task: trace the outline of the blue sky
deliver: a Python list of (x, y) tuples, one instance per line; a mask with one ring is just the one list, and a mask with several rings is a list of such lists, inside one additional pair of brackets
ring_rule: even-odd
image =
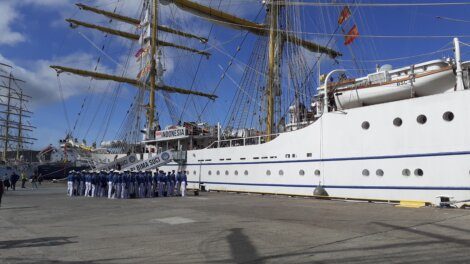
[[(30, 107), (34, 112), (32, 122), (37, 128), (33, 136), (39, 139), (33, 147), (39, 149), (63, 137), (68, 127), (65, 111), (71, 127), (75, 122), (85, 99), (85, 111), (81, 113), (74, 135), (89, 142), (114, 139), (136, 92), (134, 88), (126, 86), (119, 87), (98, 81), (91, 82), (91, 89), (89, 79), (65, 75), (60, 76), (62, 97), (55, 72), (47, 67), (52, 64), (71, 66), (91, 70), (95, 67), (98, 57), (102, 57), (99, 70), (111, 73), (121, 73), (126, 56), (129, 52), (135, 53), (138, 48), (128, 41), (111, 37), (104, 41), (103, 34), (82, 28), (71, 30), (63, 19), (72, 17), (105, 25), (107, 20), (99, 16), (80, 11), (73, 5), (78, 1), (64, 0), (0, 0), (0, 61), (15, 66), (14, 75), (27, 81), (25, 91), (33, 97)], [(338, 66), (331, 60), (322, 60), (322, 72), (340, 67), (351, 69), (350, 74), (354, 74), (357, 65), (351, 62), (352, 54), (357, 58), (360, 67), (373, 70), (378, 62), (372, 61), (418, 55), (436, 51), (450, 43), (453, 35), (470, 35), (469, 23), (438, 20), (436, 16), (469, 20), (470, 6), (441, 6), (437, 7), (364, 7), (353, 9), (354, 16), (345, 26), (345, 31), (356, 23), (361, 35), (404, 36), (450, 36), (441, 38), (361, 37), (348, 47), (344, 47), (342, 37), (338, 36), (333, 39), (332, 47), (344, 53)], [(234, 54), (245, 33), (214, 25), (210, 40), (213, 56), (209, 61), (203, 59), (201, 69), (194, 84), (199, 90), (210, 92), (222, 76), (221, 68), (225, 68), (229, 60), (228, 54)], [(311, 32), (303, 37), (323, 43), (330, 37), (312, 33), (332, 33), (335, 29), (340, 7), (302, 7), (301, 11), (302, 21), (302, 31)], [(197, 57), (170, 50), (165, 50), (166, 82), (183, 87), (190, 85), (199, 61)], [(162, 17), (165, 24), (177, 23), (180, 28), (205, 37), (211, 28), (210, 24), (185, 12), (178, 11), (173, 5), (162, 7)], [(229, 78), (225, 78), (217, 92), (220, 98), (215, 103), (209, 103), (204, 116), (211, 124), (224, 119), (229, 105), (237, 88)], [(119, 13), (137, 17), (140, 0), (86, 0), (82, 2), (112, 11), (116, 6)], [(220, 8), (253, 20), (261, 9), (260, 1), (235, 0), (231, 1), (224, 0)], [(198, 98), (187, 103), (185, 96), (174, 96), (174, 103), (178, 113), (184, 112), (185, 119), (192, 121), (206, 103), (205, 99)], [(236, 80), (240, 79), (244, 65), (251, 52), (250, 47), (256, 37), (249, 36), (237, 57), (241, 62), (231, 67), (227, 75)], [(452, 50), (435, 54), (390, 61), (396, 67), (445, 56), (452, 56)], [(202, 44), (188, 40), (184, 43), (178, 38), (179, 43), (201, 49), (206, 48)], [(96, 50), (91, 43), (100, 46), (106, 42), (106, 56)], [(111, 27), (127, 30), (133, 30), (127, 25), (112, 23)], [(129, 77), (136, 74), (135, 62), (128, 71)], [(305, 52), (305, 56), (313, 63), (315, 55)], [(162, 122), (169, 123), (170, 119), (166, 114), (162, 114)], [(465, 55), (470, 49), (463, 47), (464, 59), (468, 59), (470, 54)], [(111, 118), (104, 117), (112, 107)], [(211, 6), (217, 6), (219, 1), (213, 0)], [(164, 39), (170, 40), (172, 36), (162, 35)], [(468, 36), (460, 41), (470, 42)], [(200, 0), (207, 4), (211, 0)], [(441, 2), (429, 0), (420, 2)], [(161, 97), (158, 102), (162, 105), (163, 101)], [(107, 126), (107, 134), (102, 133)], [(406, 2), (389, 0), (395, 3)]]

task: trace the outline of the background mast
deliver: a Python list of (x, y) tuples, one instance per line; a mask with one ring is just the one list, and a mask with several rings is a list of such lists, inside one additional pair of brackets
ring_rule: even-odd
[(153, 138), (154, 127), (155, 115), (155, 100), (156, 78), (156, 64), (157, 42), (157, 37), (158, 30), (157, 32), (158, 22), (158, 0), (152, 0), (151, 14), (153, 12), (151, 27), (152, 32), (151, 37), (151, 60), (150, 83), (150, 87), (151, 85), (150, 92), (149, 101), (148, 118), (147, 116), (148, 122), (147, 136), (149, 139)]
[[(0, 138), (0, 142), (3, 146), (2, 160), (7, 163), (9, 159), (13, 159), (20, 160), (21, 154), (24, 150), (26, 145), (32, 145), (36, 139), (28, 136), (26, 133), (33, 132), (34, 126), (29, 125), (28, 119), (31, 117), (32, 112), (27, 110), (26, 102), (29, 102), (30, 96), (24, 94), (22, 88), (18, 85), (25, 81), (15, 78), (11, 71), (11, 66), (0, 63), (0, 66), (5, 66), (10, 68), (10, 73), (4, 75), (0, 73), (0, 125), (1, 131)], [(0, 69), (0, 72), (6, 72)], [(16, 153), (12, 154), (14, 150)]]

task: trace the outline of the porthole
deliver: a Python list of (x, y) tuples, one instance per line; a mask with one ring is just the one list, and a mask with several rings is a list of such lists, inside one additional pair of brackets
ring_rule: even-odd
[(409, 169), (403, 169), (402, 174), (404, 176), (410, 176), (411, 174), (411, 173)]
[(216, 172), (216, 175), (220, 175), (220, 171), (218, 169)]
[(248, 175), (248, 171), (246, 169), (244, 172), (244, 175)]
[(229, 171), (227, 169), (225, 172), (225, 175), (229, 175)]
[(238, 175), (238, 171), (236, 169), (234, 172), (234, 175)]
[(361, 129), (368, 130), (370, 127), (370, 123), (368, 121), (364, 121), (361, 126), (363, 128)]
[(281, 176), (285, 175), (284, 174), (283, 170), (279, 170), (279, 175)]
[(270, 176), (271, 175), (271, 171), (269, 170), (267, 170), (266, 173), (267, 176)]
[(209, 169), (208, 174), (208, 175), (212, 175), (212, 173)]
[(424, 115), (419, 115), (417, 118), (417, 122), (420, 124), (425, 124), (427, 121), (427, 117)]
[(399, 127), (401, 126), (403, 122), (401, 118), (398, 117), (394, 119), (393, 122), (394, 126)]
[(454, 118), (454, 114), (452, 112), (448, 111), (443, 114), (443, 118), (444, 120), (449, 122), (453, 120)]
[(320, 169), (319, 171), (318, 169), (314, 171), (314, 173), (316, 176), (320, 176), (321, 174)]
[(369, 176), (370, 174), (369, 170), (365, 169), (362, 171), (362, 175), (365, 176)]
[(304, 176), (305, 175), (305, 171), (304, 170), (300, 170), (299, 173), (300, 176)]
[(382, 169), (378, 169), (377, 171), (376, 169), (376, 175), (380, 177), (384, 176), (384, 171)]
[(415, 176), (419, 176), (420, 177), (424, 175), (424, 173), (422, 169), (418, 168), (419, 169), (415, 169), (414, 174)]

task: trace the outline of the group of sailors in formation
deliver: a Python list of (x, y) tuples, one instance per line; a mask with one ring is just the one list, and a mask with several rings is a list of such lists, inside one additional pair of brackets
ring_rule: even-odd
[(67, 177), (67, 196), (73, 196), (96, 197), (106, 197), (111, 199), (147, 198), (169, 196), (186, 196), (187, 176), (185, 171), (179, 171), (176, 175), (174, 170), (166, 173), (162, 171), (155, 172), (147, 171), (143, 172), (125, 171), (71, 171)]

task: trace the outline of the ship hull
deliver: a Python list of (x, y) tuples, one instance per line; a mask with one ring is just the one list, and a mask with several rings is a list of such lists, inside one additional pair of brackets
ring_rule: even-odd
[[(272, 141), (264, 144), (188, 151), (186, 166), (178, 168), (177, 164), (168, 164), (160, 169), (167, 170), (184, 169), (188, 171), (189, 187), (197, 188), (201, 182), (210, 190), (283, 194), (290, 195), (313, 195), (315, 187), (322, 185), (329, 195), (334, 197), (400, 201), (404, 200), (417, 200), (435, 204), (439, 202), (438, 196), (447, 196), (459, 200), (470, 199), (470, 95), (470, 91), (466, 90), (352, 109), (341, 112), (327, 113), (314, 123), (300, 130), (284, 133)], [(399, 122), (395, 122), (397, 118), (401, 119), (401, 126), (396, 126)], [(422, 125), (423, 118), (424, 114), (426, 122)]]

